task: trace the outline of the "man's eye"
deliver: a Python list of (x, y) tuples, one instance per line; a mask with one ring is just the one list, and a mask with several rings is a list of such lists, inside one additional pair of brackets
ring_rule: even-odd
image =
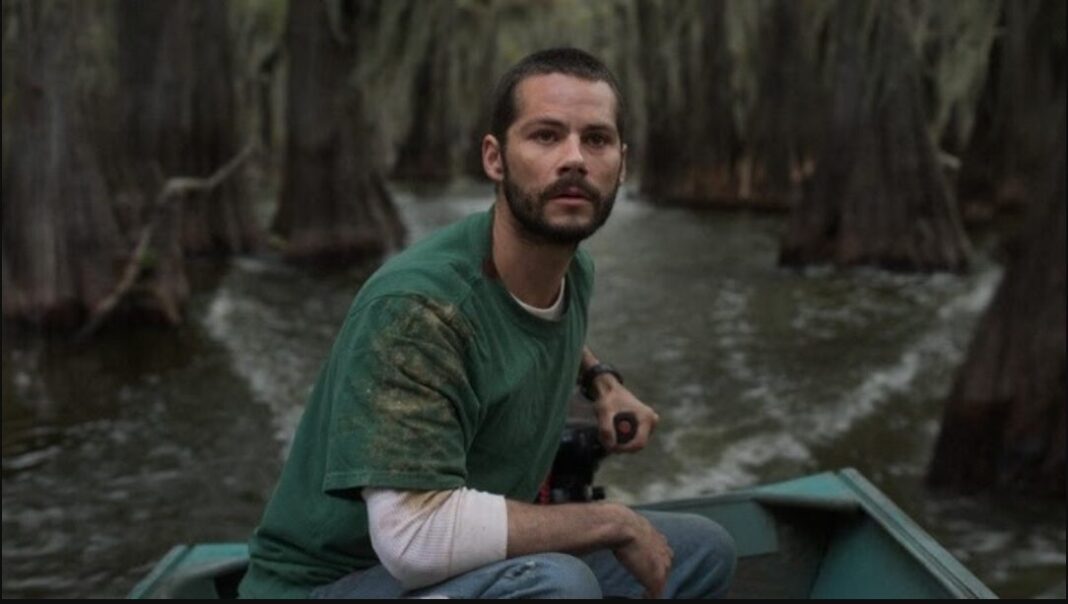
[(607, 136), (598, 134), (594, 134), (586, 137), (587, 143), (593, 146), (597, 147), (601, 147), (606, 145), (610, 142)]
[(533, 136), (534, 139), (539, 142), (546, 143), (554, 142), (556, 139), (556, 135), (553, 131), (549, 130), (542, 130), (540, 131), (536, 131)]

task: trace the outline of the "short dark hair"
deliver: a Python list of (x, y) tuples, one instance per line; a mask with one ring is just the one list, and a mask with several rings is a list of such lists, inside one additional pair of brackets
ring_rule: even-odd
[(523, 80), (532, 76), (559, 73), (591, 81), (603, 81), (610, 86), (616, 99), (616, 126), (621, 142), (624, 137), (625, 115), (625, 105), (617, 80), (608, 68), (594, 56), (580, 49), (565, 47), (547, 49), (535, 52), (527, 56), (505, 72), (498, 82), (494, 92), (490, 130), (502, 147), (506, 144), (506, 134), (508, 129), (516, 119), (517, 114), (516, 89)]

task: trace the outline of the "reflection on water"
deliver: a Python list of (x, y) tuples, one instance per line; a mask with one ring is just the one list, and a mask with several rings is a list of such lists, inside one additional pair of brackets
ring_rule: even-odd
[[(977, 319), (998, 283), (999, 271), (987, 261), (969, 276), (903, 276), (874, 271), (784, 271), (775, 267), (780, 217), (658, 209), (622, 199), (608, 225), (587, 245), (597, 260), (597, 287), (592, 309), (590, 345), (622, 369), (635, 392), (658, 407), (663, 422), (647, 452), (606, 461), (598, 478), (618, 500), (640, 502), (699, 495), (846, 466), (857, 467), (1002, 596), (1032, 596), (1064, 583), (1065, 517), (1063, 506), (1015, 500), (982, 500), (931, 496), (920, 485), (945, 396)], [(353, 296), (369, 268), (317, 275), (289, 267), (270, 257), (235, 259), (215, 286), (195, 299), (186, 328), (104, 334), (87, 347), (3, 334), (3, 596), (123, 596), (170, 546), (179, 542), (246, 539), (275, 480), (303, 403)], [(399, 196), (414, 239), (486, 205), (490, 191), (485, 188)]]

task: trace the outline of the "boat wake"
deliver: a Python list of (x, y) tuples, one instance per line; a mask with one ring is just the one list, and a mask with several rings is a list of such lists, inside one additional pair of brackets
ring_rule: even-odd
[[(851, 433), (873, 420), (893, 422), (898, 415), (938, 415), (927, 408), (945, 392), (964, 355), (976, 317), (989, 303), (1000, 277), (1000, 270), (992, 269), (977, 275), (967, 284), (945, 278), (927, 286), (929, 290), (909, 295), (927, 297), (931, 318), (900, 346), (901, 353), (890, 362), (877, 363), (878, 359), (842, 359), (838, 383), (855, 384), (845, 389), (810, 379), (804, 372), (793, 373), (777, 368), (775, 360), (753, 343), (752, 320), (746, 316), (751, 296), (733, 287), (711, 309), (721, 333), (717, 343), (724, 348), (716, 356), (720, 371), (736, 382), (730, 390), (743, 411), (729, 412), (721, 394), (691, 383), (689, 390), (679, 389), (658, 438), (664, 439), (663, 453), (675, 459), (652, 465), (683, 468), (682, 472), (645, 481), (619, 480), (621, 469), (607, 464), (605, 478), (613, 485), (612, 495), (630, 503), (710, 495), (775, 479), (823, 469), (822, 451), (850, 438)], [(933, 419), (925, 424), (932, 428), (926, 438), (932, 438), (938, 423)]]

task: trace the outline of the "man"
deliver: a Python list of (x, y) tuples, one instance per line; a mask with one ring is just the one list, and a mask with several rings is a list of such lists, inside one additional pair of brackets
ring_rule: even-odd
[[(602, 441), (613, 452), (635, 452), (645, 445), (659, 417), (628, 391), (615, 370), (601, 363), (584, 344), (593, 273), (592, 260), (576, 246), (606, 222), (625, 173), (624, 107), (615, 79), (601, 63), (581, 50), (555, 49), (532, 54), (507, 72), (498, 87), (493, 124), (481, 147), (485, 172), (498, 184), (494, 207), (446, 228), (389, 261), (361, 288), (311, 396), (280, 481), (251, 542), (251, 566), (241, 586), (241, 595), (331, 598), (421, 596), (476, 597), (724, 596), (734, 567), (733, 541), (718, 525), (697, 516), (637, 512), (612, 502), (536, 505), (531, 503), (551, 465), (564, 426), (567, 403), (577, 377), (596, 406)], [(612, 428), (613, 416), (626, 410), (635, 414), (639, 426), (632, 442), (617, 445)]]

